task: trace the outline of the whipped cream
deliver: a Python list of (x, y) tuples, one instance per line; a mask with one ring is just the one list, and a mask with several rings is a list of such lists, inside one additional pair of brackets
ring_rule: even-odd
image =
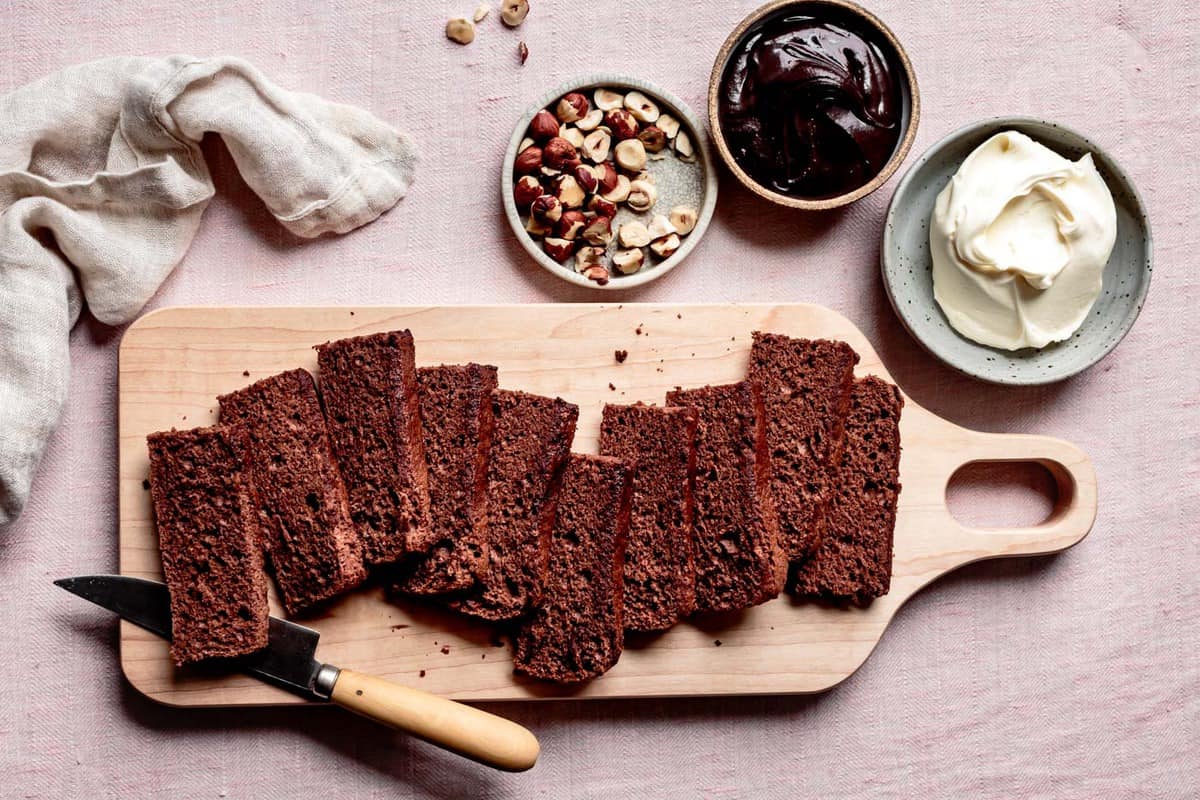
[(996, 133), (969, 155), (937, 199), (930, 227), (934, 297), (954, 328), (964, 336), (985, 345), (1011, 350), (1029, 347), (1039, 348), (1068, 338), (1081, 326), (1102, 288), (1102, 273), (1116, 241), (1116, 211), (1113, 198), (1088, 153), (1074, 163), (1018, 131)]

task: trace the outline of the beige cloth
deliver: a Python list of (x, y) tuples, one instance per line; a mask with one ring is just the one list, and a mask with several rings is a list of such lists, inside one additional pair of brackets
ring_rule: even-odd
[(198, 143), (207, 131), (221, 135), (245, 180), (287, 230), (304, 237), (346, 232), (372, 221), (403, 197), (411, 180), (416, 154), (406, 137), (363, 110), (276, 87), (248, 63), (232, 58), (173, 58), (117, 58), (71, 67), (0, 98), (0, 525), (16, 518), (27, 500), (32, 476), (49, 436), (60, 418), (69, 380), (68, 335), (85, 301), (97, 320), (114, 326), (131, 320), (186, 253), (214, 188)]

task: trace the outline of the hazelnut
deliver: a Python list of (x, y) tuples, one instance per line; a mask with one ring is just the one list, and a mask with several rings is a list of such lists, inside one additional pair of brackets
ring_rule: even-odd
[(518, 208), (524, 209), (529, 208), (534, 201), (543, 194), (543, 190), (537, 177), (530, 175), (523, 175), (516, 183), (514, 187), (514, 199)]
[(554, 234), (557, 238), (572, 241), (576, 239), (586, 226), (588, 221), (583, 212), (576, 210), (569, 210), (564, 212), (554, 228)]
[(544, 194), (536, 198), (530, 206), (530, 212), (532, 217), (543, 223), (555, 223), (560, 219), (563, 212), (563, 205), (557, 197)]
[(605, 248), (597, 246), (584, 246), (579, 248), (576, 254), (576, 270), (582, 272), (590, 266), (602, 264), (605, 253)]
[(683, 161), (690, 161), (694, 160), (694, 148), (690, 136), (685, 132), (681, 131), (675, 138), (673, 143), (676, 155)]
[(585, 96), (577, 92), (572, 92), (560, 99), (555, 108), (555, 113), (558, 119), (564, 123), (574, 122), (587, 115), (590, 109), (590, 104)]
[(500, 13), (502, 21), (506, 26), (514, 28), (522, 24), (529, 12), (529, 5), (528, 0), (502, 0)]
[(645, 95), (637, 90), (626, 94), (624, 101), (624, 106), (639, 121), (647, 123), (653, 123), (660, 117), (660, 111), (658, 106)]
[(519, 153), (523, 152), (535, 144), (534, 140), (530, 137), (526, 136), (521, 141), (518, 146), (517, 151)]
[(620, 175), (614, 188), (608, 192), (603, 193), (603, 198), (611, 202), (616, 203), (624, 202), (628, 199), (631, 189), (631, 183), (626, 176)]
[(528, 131), (528, 136), (539, 142), (544, 142), (558, 135), (560, 125), (558, 120), (550, 111), (543, 109), (537, 112), (531, 121)]
[(614, 139), (618, 141), (635, 138), (639, 129), (637, 121), (630, 112), (624, 109), (614, 109), (606, 113), (604, 122), (611, 130)]
[(646, 151), (642, 142), (638, 138), (624, 140), (618, 143), (613, 150), (614, 159), (619, 167), (629, 172), (640, 172), (647, 163)]
[(486, 3), (481, 3), (476, 8), (473, 14), (473, 19), (475, 23), (481, 22), (487, 17), (491, 10), (491, 6)]
[(674, 139), (680, 131), (681, 123), (673, 117), (666, 113), (662, 113), (654, 124), (665, 134), (668, 139)]
[(597, 176), (599, 184), (599, 192), (606, 193), (611, 191), (617, 186), (618, 180), (618, 174), (612, 164), (607, 162), (597, 163), (593, 170)]
[(554, 169), (565, 170), (574, 167), (578, 162), (578, 156), (575, 146), (569, 141), (563, 137), (555, 136), (546, 143), (542, 156), (544, 165)]
[(659, 239), (677, 232), (675, 228), (666, 216), (659, 214), (654, 216), (647, 229), (651, 239)]
[(624, 95), (609, 89), (599, 88), (594, 91), (593, 98), (594, 102), (597, 108), (606, 111), (622, 108), (624, 103)]
[(611, 135), (605, 129), (596, 129), (585, 135), (581, 149), (585, 157), (598, 164), (605, 161), (608, 157), (611, 143)]
[(549, 234), (552, 230), (550, 226), (538, 220), (531, 215), (526, 222), (525, 229), (532, 237), (538, 238)]
[(550, 237), (543, 240), (543, 249), (546, 254), (559, 263), (566, 263), (574, 253), (575, 246), (573, 242), (563, 239)]
[(522, 150), (517, 156), (514, 162), (514, 172), (519, 175), (526, 175), (537, 173), (543, 165), (543, 150), (535, 145)]
[(450, 19), (446, 24), (445, 31), (446, 37), (453, 41), (463, 45), (471, 43), (475, 37), (475, 28), (474, 24), (470, 19), (459, 17)]
[(669, 213), (669, 220), (677, 232), (682, 235), (690, 233), (694, 228), (698, 219), (698, 212), (693, 208), (681, 205), (672, 208)]
[(615, 218), (618, 210), (616, 204), (597, 194), (593, 196), (589, 202), (588, 207), (589, 211), (601, 217)]
[(574, 126), (564, 125), (560, 129), (559, 136), (567, 140), (577, 149), (582, 148), (585, 138), (583, 133)]
[(610, 274), (607, 268), (602, 265), (595, 265), (586, 268), (582, 274), (587, 278), (595, 282), (600, 286), (604, 286), (609, 282)]
[(659, 258), (664, 259), (668, 258), (676, 252), (680, 248), (681, 240), (677, 234), (671, 234), (667, 236), (656, 240), (650, 244), (650, 248)]
[(611, 218), (603, 216), (597, 216), (588, 222), (581, 235), (589, 244), (600, 246), (606, 245), (612, 241), (613, 235), (611, 228)]
[(654, 125), (648, 125), (640, 131), (637, 138), (641, 141), (646, 151), (652, 153), (657, 153), (663, 150), (667, 144), (667, 138), (665, 133), (661, 129)]
[(573, 171), (573, 175), (586, 194), (590, 194), (596, 191), (598, 184), (598, 179), (593, 168), (587, 165), (580, 164)]
[(576, 126), (581, 130), (586, 132), (594, 130), (603, 122), (604, 110), (596, 108), (590, 111), (576, 122)]
[(631, 182), (629, 195), (626, 201), (630, 208), (637, 212), (643, 212), (649, 210), (655, 203), (657, 199), (657, 189), (652, 182), (640, 179)]
[(618, 238), (621, 246), (626, 248), (637, 247), (642, 247), (650, 244), (651, 240), (647, 227), (642, 223), (638, 221), (631, 221), (621, 225), (618, 232)]
[(618, 250), (614, 255), (612, 260), (613, 264), (617, 271), (624, 275), (634, 274), (640, 270), (644, 261), (644, 251), (640, 248), (629, 248), (631, 249)]
[(555, 179), (555, 196), (565, 209), (577, 209), (582, 207), (585, 196), (585, 192), (573, 175), (562, 175)]

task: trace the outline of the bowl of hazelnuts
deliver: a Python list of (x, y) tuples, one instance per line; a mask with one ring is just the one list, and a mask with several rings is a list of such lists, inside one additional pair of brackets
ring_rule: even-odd
[(715, 166), (698, 119), (677, 97), (642, 80), (605, 74), (580, 78), (549, 92), (518, 122), (506, 155), (501, 183), (506, 214), (518, 240), (538, 264), (560, 278), (579, 285), (608, 289), (630, 288), (658, 278), (686, 258), (704, 232), (712, 216), (718, 190)]

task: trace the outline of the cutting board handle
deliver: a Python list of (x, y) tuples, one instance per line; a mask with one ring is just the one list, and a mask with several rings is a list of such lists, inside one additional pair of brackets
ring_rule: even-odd
[(969, 527), (955, 521), (963, 535), (994, 556), (1036, 555), (1060, 551), (1080, 542), (1092, 528), (1097, 512), (1097, 483), (1094, 467), (1085, 453), (1069, 442), (1055, 438), (1035, 435), (993, 434), (970, 431), (955, 454), (961, 466), (982, 462), (1031, 462), (1040, 464), (1048, 470), (1057, 484), (1057, 501), (1049, 517), (1040, 524), (1022, 527)]
[(515, 772), (530, 769), (536, 762), (540, 749), (538, 741), (530, 731), (514, 722), (464, 704), (376, 677), (342, 668), (329, 698), (338, 705), (382, 723), (417, 736), (431, 743), (495, 768)]

